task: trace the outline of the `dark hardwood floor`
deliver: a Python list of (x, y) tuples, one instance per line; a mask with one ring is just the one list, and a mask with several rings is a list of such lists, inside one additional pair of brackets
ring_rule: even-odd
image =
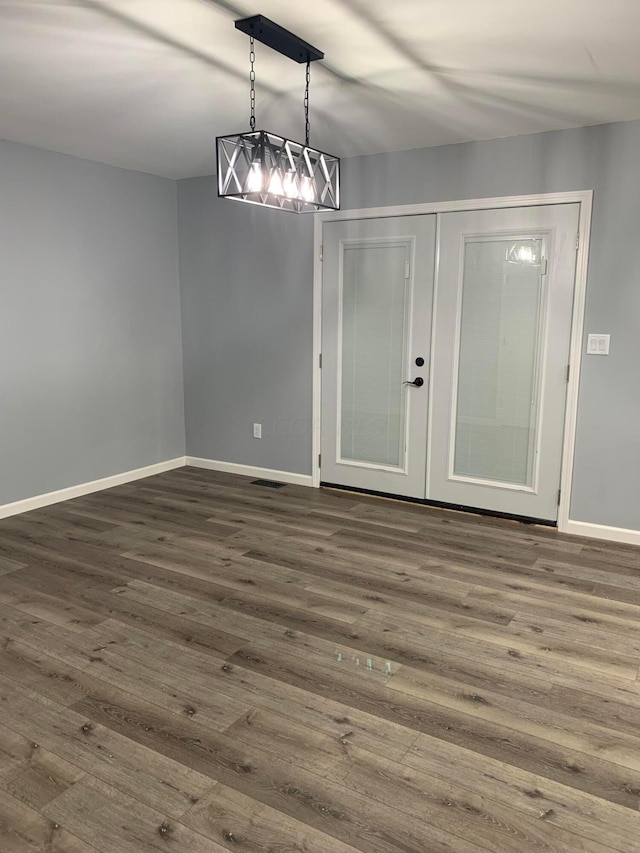
[(560, 536), (552, 530), (343, 493), (289, 486), (273, 491), (236, 476), (184, 469), (0, 521), (0, 852), (113, 853), (248, 851), (252, 853), (456, 853), (550, 851), (640, 851), (640, 549)]

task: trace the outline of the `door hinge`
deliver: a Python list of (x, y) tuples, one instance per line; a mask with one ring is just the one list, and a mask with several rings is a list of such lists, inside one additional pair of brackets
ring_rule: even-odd
[(318, 467), (321, 467), (321, 454), (319, 454), (318, 457)]
[(319, 260), (322, 261), (323, 261), (323, 247), (324, 246), (320, 245), (319, 250)]
[(558, 489), (557, 498), (557, 503), (558, 507), (560, 505), (561, 497), (561, 489)]
[(410, 264), (407, 260), (405, 263), (405, 279), (409, 279), (410, 277)]
[(578, 232), (576, 236), (576, 252), (579, 248), (580, 246), (580, 232)]
[(541, 269), (540, 273), (542, 277), (543, 276), (547, 274), (547, 270), (548, 264), (547, 258), (542, 258), (541, 261)]
[(319, 357), (319, 367), (321, 370), (322, 366), (322, 355), (320, 352)]
[(566, 381), (569, 382), (570, 377), (570, 373), (571, 365), (569, 364), (567, 365), (566, 374)]

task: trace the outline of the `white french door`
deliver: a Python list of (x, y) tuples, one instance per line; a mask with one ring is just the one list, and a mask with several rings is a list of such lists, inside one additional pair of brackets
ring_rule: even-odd
[(428, 497), (432, 500), (552, 521), (557, 518), (574, 286), (579, 203), (442, 214), (440, 221), (439, 244), (440, 267), (437, 282), (429, 462)]
[[(436, 246), (436, 214), (325, 223), (323, 232), (322, 375), (322, 482), (551, 521), (557, 518), (576, 254), (580, 204), (557, 204), (438, 214), (438, 237)], [(436, 249), (439, 265), (434, 283)]]
[(323, 241), (322, 362), (322, 457), (321, 474), (323, 482), (411, 497), (425, 497), (425, 477), (429, 356), (435, 244), (435, 216), (402, 217), (325, 223)]

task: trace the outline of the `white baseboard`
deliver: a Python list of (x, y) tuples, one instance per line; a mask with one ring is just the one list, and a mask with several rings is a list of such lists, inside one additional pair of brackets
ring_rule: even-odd
[(257, 478), (268, 479), (298, 485), (313, 486), (313, 475), (306, 475), (266, 468), (256, 467), (240, 464), (187, 456), (186, 465), (199, 468)]
[(185, 466), (185, 457), (176, 458), (119, 474), (36, 496), (0, 506), (0, 519), (26, 512), (89, 494), (148, 477)]
[(562, 532), (575, 535), (611, 541), (640, 546), (640, 530), (629, 529), (569, 520), (563, 528)]
[(264, 478), (297, 485), (312, 486), (312, 476), (213, 460), (190, 457), (178, 457), (173, 459), (59, 490), (39, 495), (0, 506), (0, 519), (5, 518), (124, 484), (189, 465), (195, 467), (258, 478)]
[[(0, 506), (0, 519), (19, 514), (138, 480), (168, 471), (187, 466), (257, 478), (269, 479), (286, 483), (311, 487), (313, 483), (313, 476), (295, 473), (195, 457), (187, 456), (176, 458), (144, 467), (21, 500)], [(584, 537), (605, 540), (640, 546), (640, 530), (621, 528), (579, 521), (568, 520), (561, 532)]]

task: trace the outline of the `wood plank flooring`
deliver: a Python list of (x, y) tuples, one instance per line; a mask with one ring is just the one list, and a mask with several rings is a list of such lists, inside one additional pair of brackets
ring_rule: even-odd
[(0, 852), (5, 853), (145, 853), (160, 850), (200, 853), (483, 853), (640, 851), (640, 549), (561, 536), (552, 530), (343, 493), (289, 486), (273, 491), (243, 478), (187, 468), (0, 521)]

